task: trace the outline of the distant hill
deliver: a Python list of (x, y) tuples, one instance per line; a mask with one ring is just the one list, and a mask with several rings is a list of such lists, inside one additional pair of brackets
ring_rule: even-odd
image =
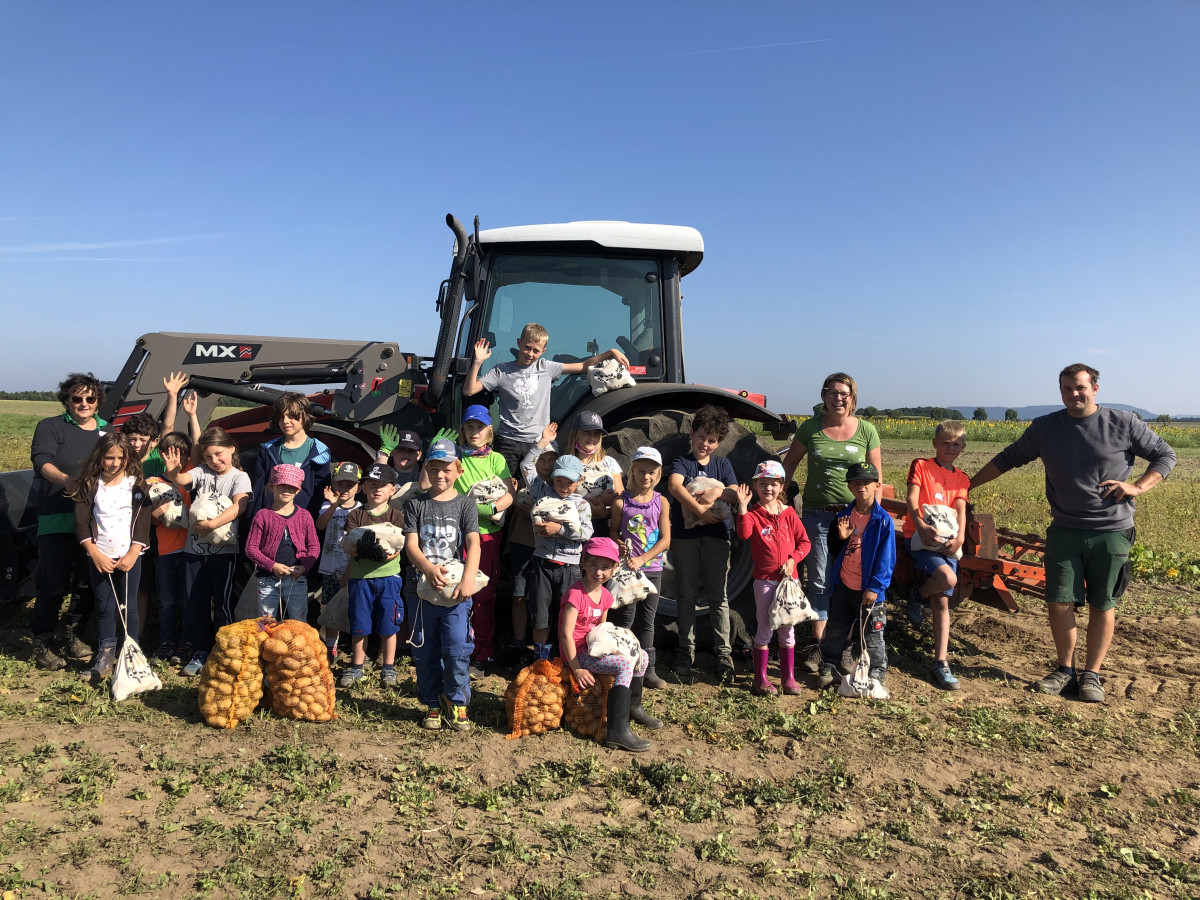
[[(1063, 409), (1062, 403), (1052, 405), (1043, 405), (1015, 407), (1019, 420), (1025, 421), (1040, 416)], [(1119, 403), (1102, 403), (1101, 405), (1116, 409), (1137, 412), (1144, 420), (1153, 421), (1158, 415), (1142, 408)], [(1008, 407), (996, 406), (983, 407), (987, 410), (989, 420), (1003, 420)], [(967, 419), (971, 419), (977, 406), (953, 406), (948, 408), (960, 411)]]

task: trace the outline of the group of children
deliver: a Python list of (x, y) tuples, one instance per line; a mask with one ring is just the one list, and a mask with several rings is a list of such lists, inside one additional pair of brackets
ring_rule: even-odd
[[(811, 545), (787, 497), (783, 467), (773, 459), (759, 464), (750, 486), (740, 485), (729, 460), (715, 453), (731, 427), (726, 411), (706, 405), (692, 418), (689, 452), (674, 459), (662, 492), (663, 458), (654, 447), (637, 448), (627, 473), (604, 450), (602, 417), (586, 409), (576, 415), (562, 444), (548, 412), (553, 379), (621, 355), (616, 349), (566, 366), (542, 358), (549, 336), (532, 323), (522, 332), (515, 360), (477, 376), (491, 349), (481, 340), (463, 394), (496, 391), (500, 412), (497, 430), (486, 405), (467, 406), (455, 440), (439, 436), (424, 455), (417, 434), (385, 426), (378, 457), (369, 467), (332, 460), (329, 448), (311, 435), (312, 410), (304, 395), (284, 392), (274, 404), (272, 420), (281, 435), (261, 445), (252, 477), (240, 468), (235, 440), (218, 426), (200, 431), (193, 394), (184, 398), (190, 434), (171, 431), (185, 375), (164, 380), (170, 401), (161, 434), (149, 416), (136, 416), (99, 442), (75, 488), (77, 533), (88, 554), (100, 613), (100, 648), (86, 677), (97, 682), (111, 673), (119, 625), (137, 636), (147, 608), (120, 598), (138, 595), (142, 553), (153, 547), (159, 605), (159, 657), (195, 677), (212, 647), (215, 631), (234, 620), (234, 577), (242, 551), (254, 570), (251, 586), (256, 613), (305, 620), (309, 615), (309, 578), (326, 604), (345, 588), (352, 652), (338, 684), (349, 688), (363, 678), (368, 636), (380, 638), (383, 685), (397, 685), (395, 659), (401, 634), (411, 648), (425, 728), (469, 729), (471, 663), (488, 664), (496, 657), (495, 592), (506, 533), (512, 586), (512, 662), (559, 655), (585, 688), (597, 672), (616, 676), (609, 698), (608, 744), (635, 752), (650, 746), (627, 727), (631, 720), (653, 730), (661, 725), (641, 708), (641, 689), (665, 685), (655, 668), (654, 630), (658, 593), (617, 610), (605, 585), (621, 565), (640, 571), (658, 588), (668, 553), (676, 576), (679, 648), (673, 671), (690, 677), (695, 663), (695, 623), (701, 585), (706, 589), (718, 679), (733, 679), (727, 579), (733, 530), (751, 546), (759, 626), (753, 640), (755, 693), (775, 693), (768, 676), (768, 607), (781, 578), (796, 577)], [(830, 537), (834, 591), (817, 683), (831, 684), (854, 623), (863, 621), (873, 677), (886, 673), (884, 597), (895, 560), (893, 521), (875, 499), (880, 475), (870, 463), (853, 466), (846, 476), (855, 501), (843, 510)], [(919, 569), (930, 575), (911, 605), (932, 601), (940, 665), (944, 667), (949, 617), (945, 600), (954, 588), (954, 554), (962, 540), (939, 541), (919, 515), (921, 502), (966, 509), (954, 460), (962, 449), (962, 432), (943, 422), (934, 441), (937, 456), (912, 464), (909, 525), (927, 549), (913, 554)], [(631, 629), (642, 649), (636, 661), (587, 654), (587, 632), (605, 621)], [(204, 519), (167, 519), (167, 502), (150, 503), (147, 488), (160, 480), (178, 489), (185, 507), (205, 504)], [(782, 692), (796, 694), (794, 628), (777, 629)], [(372, 529), (346, 551), (342, 538), (356, 528), (387, 523), (401, 530), (404, 546), (382, 545)], [(574, 515), (534, 519), (533, 506), (548, 498)], [(483, 499), (471, 490), (483, 482), (503, 485)], [(713, 480), (707, 491), (688, 489), (698, 476)], [(338, 634), (323, 634), (333, 660)], [(241, 518), (250, 520), (244, 542), (237, 535)]]

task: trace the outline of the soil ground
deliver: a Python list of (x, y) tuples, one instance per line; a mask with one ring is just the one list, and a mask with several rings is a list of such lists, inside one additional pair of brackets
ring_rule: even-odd
[(0, 630), (0, 887), (6, 897), (432, 897), (929, 897), (1188, 897), (1200, 895), (1200, 674), (1195, 591), (1138, 587), (1125, 599), (1107, 669), (1105, 706), (1033, 694), (1028, 686), (1051, 667), (1049, 634), (1036, 601), (1016, 615), (967, 602), (954, 615), (952, 654), (963, 690), (944, 694), (927, 683), (928, 625), (914, 630), (901, 615), (888, 625), (891, 701), (851, 701), (808, 687), (800, 697), (754, 698), (744, 671), (733, 689), (715, 686), (701, 667), (699, 681), (647, 694), (647, 706), (666, 721), (650, 752), (634, 757), (563, 732), (506, 741), (501, 676), (478, 681), (471, 733), (422, 732), (410, 674), (399, 690), (385, 693), (374, 680), (339, 694), (339, 721), (326, 725), (289, 723), (261, 710), (235, 731), (212, 730), (199, 719), (194, 686), (164, 671), (165, 689), (117, 705), (76, 678), (82, 663), (64, 673), (38, 673), (28, 663), (28, 631)]

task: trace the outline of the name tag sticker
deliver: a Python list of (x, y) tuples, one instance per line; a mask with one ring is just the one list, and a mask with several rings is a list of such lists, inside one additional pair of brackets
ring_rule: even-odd
[(858, 452), (858, 448), (854, 445), (846, 445), (845, 449), (848, 453), (855, 454)]

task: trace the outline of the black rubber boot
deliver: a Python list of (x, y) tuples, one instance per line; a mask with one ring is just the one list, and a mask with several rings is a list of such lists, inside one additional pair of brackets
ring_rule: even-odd
[(644, 677), (634, 677), (631, 682), (630, 693), (630, 719), (634, 722), (651, 730), (657, 730), (664, 726), (662, 722), (645, 711), (642, 705), (642, 697)]
[(66, 667), (66, 662), (50, 648), (49, 643), (53, 638), (52, 634), (47, 633), (33, 637), (33, 654), (35, 665), (40, 669), (51, 671), (61, 670)]
[(629, 725), (629, 720), (631, 697), (631, 688), (614, 686), (609, 690), (607, 706), (607, 731), (605, 746), (612, 749), (622, 749), (630, 752), (639, 753), (650, 749), (651, 743), (633, 733)]
[(661, 689), (667, 687), (667, 682), (660, 678), (657, 673), (655, 668), (656, 656), (656, 651), (653, 647), (646, 650), (649, 662), (644, 677), (643, 675), (645, 687), (655, 690)]
[(55, 635), (63, 652), (66, 657), (77, 660), (86, 660), (91, 658), (93, 654), (91, 647), (78, 638), (76, 627), (72, 622), (64, 622), (59, 627)]

